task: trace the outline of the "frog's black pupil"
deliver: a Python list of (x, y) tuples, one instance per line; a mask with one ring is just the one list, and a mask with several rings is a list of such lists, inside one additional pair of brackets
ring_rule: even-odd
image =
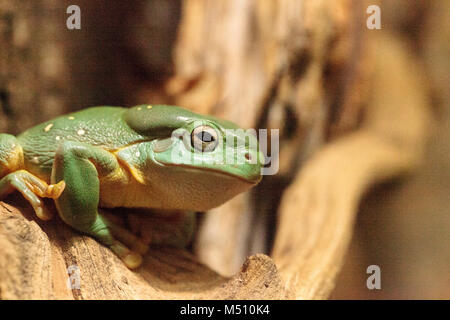
[(203, 131), (198, 134), (197, 135), (197, 136), (201, 141), (206, 142), (211, 142), (215, 140), (214, 137), (210, 133), (206, 131)]

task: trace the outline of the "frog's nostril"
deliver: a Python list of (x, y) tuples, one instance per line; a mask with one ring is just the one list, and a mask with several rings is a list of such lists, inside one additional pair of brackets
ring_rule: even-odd
[(245, 155), (245, 158), (249, 161), (253, 160), (252, 159), (251, 155), (249, 155), (251, 154), (247, 152)]

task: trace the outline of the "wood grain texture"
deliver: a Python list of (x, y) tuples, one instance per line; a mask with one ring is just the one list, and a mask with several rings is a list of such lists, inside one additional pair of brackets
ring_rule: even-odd
[[(270, 258), (261, 254), (249, 257), (237, 274), (232, 277), (223, 277), (198, 262), (193, 255), (181, 249), (163, 248), (153, 248), (145, 258), (143, 265), (135, 271), (130, 270), (108, 249), (89, 237), (83, 236), (73, 231), (58, 218), (48, 222), (39, 221), (33, 215), (31, 208), (20, 199), (14, 197), (8, 201), (20, 204), (15, 207), (0, 201), (0, 299), (278, 299), (293, 298), (283, 288), (275, 266)], [(69, 289), (68, 284), (74, 266), (80, 270), (80, 289)]]

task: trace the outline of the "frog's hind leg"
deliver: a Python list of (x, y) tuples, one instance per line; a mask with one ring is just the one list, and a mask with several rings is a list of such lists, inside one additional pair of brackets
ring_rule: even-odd
[[(108, 247), (123, 260), (129, 268), (136, 268), (141, 264), (142, 258), (141, 254), (131, 250), (124, 244), (116, 239), (125, 241), (119, 237), (115, 238), (114, 234), (118, 229), (108, 221), (98, 211), (100, 191), (100, 178), (121, 173), (121, 169), (114, 155), (107, 151), (97, 147), (78, 142), (63, 142), (56, 152), (52, 172), (52, 181), (65, 181), (66, 185), (65, 189), (59, 198), (55, 200), (58, 211), (62, 219), (68, 224), (77, 230), (95, 238)], [(124, 240), (138, 241), (139, 240), (129, 237)]]
[(12, 135), (8, 134), (1, 133), (0, 136), (0, 178), (10, 173), (19, 169), (23, 168), (23, 152), (21, 147), (16, 137)]
[(21, 146), (14, 136), (7, 134), (0, 134), (0, 178), (0, 200), (16, 190), (18, 191), (29, 201), (38, 217), (43, 220), (49, 220), (52, 215), (46, 208), (40, 197), (57, 198), (61, 193), (64, 188), (64, 182), (62, 181), (55, 185), (49, 185), (44, 181), (35, 176), (29, 172), (23, 169), (23, 155)]
[(55, 199), (59, 197), (65, 186), (64, 180), (56, 184), (49, 185), (44, 181), (25, 170), (18, 170), (7, 175), (0, 180), (0, 198), (3, 198), (17, 189), (32, 206), (37, 216), (43, 220), (48, 220), (52, 218), (51, 212), (45, 207), (44, 203), (40, 198), (46, 197)]

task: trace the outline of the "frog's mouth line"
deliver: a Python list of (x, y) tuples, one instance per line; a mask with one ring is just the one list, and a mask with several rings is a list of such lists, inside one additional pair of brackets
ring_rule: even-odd
[(241, 176), (230, 173), (217, 170), (210, 168), (204, 168), (200, 169), (194, 166), (192, 166), (184, 164), (179, 164), (165, 163), (158, 161), (161, 165), (175, 167), (180, 167), (189, 169), (197, 171), (205, 171), (212, 172), (217, 174), (234, 178), (242, 181), (248, 184), (252, 185), (256, 185), (263, 178), (260, 174), (257, 179), (251, 180), (253, 179), (246, 179)]

